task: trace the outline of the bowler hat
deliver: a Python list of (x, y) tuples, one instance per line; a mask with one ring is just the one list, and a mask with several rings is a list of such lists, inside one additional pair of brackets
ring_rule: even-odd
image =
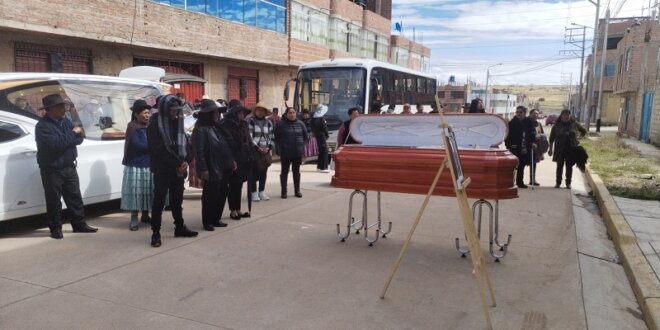
[(270, 116), (272, 113), (272, 111), (262, 103), (258, 103), (253, 107), (253, 111), (256, 111), (256, 109), (263, 109), (265, 112), (264, 116)]
[(42, 99), (43, 106), (38, 110), (44, 109), (48, 110), (50, 108), (60, 105), (64, 104), (68, 104), (71, 103), (67, 101), (59, 94), (53, 94), (45, 96)]
[(150, 105), (145, 101), (141, 99), (139, 99), (135, 101), (132, 107), (130, 107), (131, 111), (136, 112), (141, 112), (146, 109), (150, 109), (153, 107)]
[(199, 112), (202, 113), (206, 113), (215, 111), (220, 109), (220, 108), (217, 104), (217, 102), (209, 99), (203, 99), (201, 102), (201, 108)]

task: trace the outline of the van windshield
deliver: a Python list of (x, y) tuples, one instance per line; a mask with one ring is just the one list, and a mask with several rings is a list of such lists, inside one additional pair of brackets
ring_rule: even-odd
[(32, 79), (22, 84), (12, 83), (11, 88), (0, 90), (0, 109), (20, 114), (37, 119), (45, 115), (45, 111), (41, 109), (43, 97), (50, 94), (58, 93), (71, 102), (72, 106), (68, 107), (66, 116), (76, 125), (84, 129), (85, 137), (89, 139), (106, 140), (123, 139), (132, 114), (130, 108), (135, 100), (142, 99), (152, 106), (156, 103), (156, 99), (161, 93), (157, 87), (146, 84), (135, 84), (109, 81), (70, 79), (36, 81)]

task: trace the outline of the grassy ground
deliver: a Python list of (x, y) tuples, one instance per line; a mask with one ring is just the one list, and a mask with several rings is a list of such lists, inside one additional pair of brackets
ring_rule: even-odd
[(636, 199), (655, 200), (660, 200), (660, 165), (656, 164), (650, 160), (641, 158), (637, 150), (626, 145), (615, 136), (602, 136), (593, 135), (581, 141), (589, 155), (589, 167), (601, 178), (611, 194), (617, 196)]

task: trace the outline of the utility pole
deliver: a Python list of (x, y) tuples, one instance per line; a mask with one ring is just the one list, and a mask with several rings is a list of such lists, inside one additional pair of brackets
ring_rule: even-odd
[(600, 0), (593, 1), (591, 0), (587, 0), (596, 6), (596, 10), (594, 28), (594, 33), (592, 51), (592, 66), (590, 83), (588, 84), (587, 103), (587, 117), (585, 125), (586, 130), (589, 131), (590, 122), (591, 118), (591, 106), (593, 96), (595, 77), (596, 62), (595, 58), (596, 52), (596, 45), (598, 34), (599, 13), (600, 5)]
[(609, 23), (610, 13), (609, 7), (606, 11), (605, 24), (604, 29), (602, 50), (601, 51), (601, 63), (599, 85), (599, 89), (597, 105), (596, 112), (596, 131), (600, 133), (601, 116), (601, 112), (603, 93), (603, 85), (605, 66), (607, 46), (608, 27)]
[[(564, 43), (566, 44), (570, 44), (577, 47), (581, 50), (580, 81), (580, 87), (578, 93), (578, 112), (582, 112), (582, 102), (583, 80), (584, 58), (585, 48), (586, 34), (586, 30), (587, 26), (582, 25), (574, 23), (570, 25), (579, 26), (578, 28), (566, 28), (565, 40)], [(564, 50), (559, 53), (570, 53), (574, 55), (578, 55), (575, 50)], [(581, 30), (581, 35), (574, 32)]]
[(572, 72), (568, 73), (562, 73), (561, 76), (561, 84), (568, 84), (568, 90), (566, 102), (567, 105), (567, 109), (571, 110), (571, 114), (574, 116), (577, 114), (573, 113), (572, 105), (573, 107), (572, 100)]
[(499, 66), (503, 64), (504, 63), (499, 63), (487, 67), (487, 75), (485, 91), (485, 96), (484, 105), (486, 109), (484, 110), (488, 110), (489, 104), (488, 92), (489, 82), (490, 73), (489, 71), (491, 67)]

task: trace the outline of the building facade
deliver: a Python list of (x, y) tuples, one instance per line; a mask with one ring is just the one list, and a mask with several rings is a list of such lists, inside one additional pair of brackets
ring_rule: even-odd
[[(68, 72), (117, 76), (122, 69), (142, 65), (162, 67), (170, 74), (177, 74), (180, 80), (172, 84), (191, 101), (205, 94), (212, 98), (241, 99), (247, 106), (262, 102), (274, 107), (283, 107), (282, 91), (287, 80), (295, 75), (299, 64), (322, 59), (345, 57), (373, 58), (390, 63), (390, 34), (391, 0), (365, 1), (333, 0), (257, 0), (253, 1), (143, 0), (74, 0), (66, 2), (43, 0), (28, 0), (5, 6), (0, 14), (0, 71)], [(408, 41), (409, 58), (431, 57), (429, 49)], [(411, 60), (398, 64), (413, 67), (417, 62)]]
[(657, 20), (647, 19), (632, 22), (626, 30), (624, 37), (618, 42), (616, 58), (617, 63), (614, 87), (614, 94), (619, 97), (621, 112), (619, 123), (619, 131), (635, 137), (642, 141), (660, 146), (660, 111), (656, 110), (660, 107), (660, 102), (655, 101), (656, 90), (658, 85), (658, 80), (657, 72), (660, 68), (658, 58), (658, 49), (660, 45), (660, 30)]

